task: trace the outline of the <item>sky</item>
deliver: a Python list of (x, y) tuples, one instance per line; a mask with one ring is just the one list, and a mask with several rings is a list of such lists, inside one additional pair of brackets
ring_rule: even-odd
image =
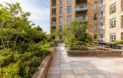
[(14, 3), (19, 2), (21, 7), (22, 7), (23, 11), (28, 12), (32, 13), (31, 14), (30, 18), (29, 16), (29, 21), (33, 21), (36, 25), (36, 26), (40, 25), (40, 27), (44, 30), (42, 31), (47, 32), (48, 35), (50, 32), (50, 0), (0, 0), (0, 4), (4, 4), (2, 3), (5, 2)]

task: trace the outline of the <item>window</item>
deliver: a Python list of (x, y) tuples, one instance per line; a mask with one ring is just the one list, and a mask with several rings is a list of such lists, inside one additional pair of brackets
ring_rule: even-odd
[(103, 23), (100, 23), (100, 31), (103, 31)]
[(116, 27), (116, 19), (111, 19), (110, 24), (111, 26), (109, 27), (113, 28)]
[(110, 37), (111, 42), (115, 42), (116, 38), (116, 34), (111, 34)]
[(100, 40), (103, 41), (103, 34), (100, 34)]
[(62, 32), (62, 26), (60, 26), (60, 32)]
[(62, 35), (61, 36), (60, 34), (59, 39), (62, 39)]
[(60, 17), (60, 23), (62, 23), (62, 17)]
[(70, 13), (71, 13), (71, 6), (67, 7), (67, 12)]
[(95, 2), (94, 5), (94, 10), (97, 10), (97, 2)]
[(97, 20), (97, 13), (94, 13), (94, 20)]
[(94, 27), (94, 31), (97, 32), (97, 24), (95, 24)]
[(114, 4), (110, 6), (110, 14), (117, 12), (116, 11), (116, 4)]
[(62, 5), (62, 0), (60, 0), (60, 5)]
[(100, 17), (102, 20), (103, 16), (103, 11), (101, 11), (100, 13)]
[(67, 3), (70, 4), (71, 2), (71, 0), (67, 0)]
[(60, 8), (60, 14), (62, 14), (62, 8)]
[(94, 34), (94, 39), (97, 39), (97, 34)]
[(71, 22), (71, 16), (69, 16), (68, 15), (67, 20), (68, 23)]

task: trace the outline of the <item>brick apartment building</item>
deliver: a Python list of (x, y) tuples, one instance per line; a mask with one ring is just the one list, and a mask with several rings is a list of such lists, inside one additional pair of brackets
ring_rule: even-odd
[[(123, 39), (121, 35), (123, 31), (123, 15), (123, 0), (90, 0), (51, 0), (50, 5), (50, 21), (51, 19), (50, 26), (50, 32), (53, 33), (53, 30), (57, 28), (59, 29), (61, 33), (60, 33), (59, 37), (56, 37), (56, 39), (63, 39), (66, 37), (63, 37), (62, 32), (62, 30), (64, 26), (69, 24), (70, 21), (75, 19), (78, 20), (84, 20), (85, 17), (86, 19), (86, 21), (85, 21), (89, 27), (88, 28), (88, 37), (93, 38), (97, 38), (103, 41), (110, 42), (114, 42), (115, 39), (119, 40)], [(114, 28), (111, 28), (112, 27)]]

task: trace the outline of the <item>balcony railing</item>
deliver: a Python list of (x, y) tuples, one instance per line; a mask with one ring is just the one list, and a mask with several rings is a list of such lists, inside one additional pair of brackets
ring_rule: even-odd
[(88, 8), (86, 7), (82, 8), (76, 8), (76, 11), (81, 11), (88, 10)]
[(56, 21), (52, 21), (53, 26), (55, 23), (56, 25)]
[(56, 14), (57, 13), (53, 13), (52, 16), (55, 16)]
[(85, 16), (77, 16), (76, 19), (77, 21), (82, 22), (88, 22), (88, 18), (86, 14)]
[(86, 0), (76, 0), (76, 2), (77, 4), (82, 3), (84, 3), (88, 1)]
[(88, 9), (87, 5), (79, 5), (81, 6), (76, 6), (76, 12), (77, 14), (81, 13), (85, 13), (89, 10)]

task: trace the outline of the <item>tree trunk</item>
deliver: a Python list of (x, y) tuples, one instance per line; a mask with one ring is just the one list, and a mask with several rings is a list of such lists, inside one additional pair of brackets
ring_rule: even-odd
[(4, 50), (6, 50), (5, 45), (3, 39), (3, 35), (1, 35), (2, 47), (3, 45)]
[[(6, 50), (3, 38), (2, 31), (0, 30), (0, 34), (2, 43), (2, 45), (4, 49), (5, 50)], [(1, 30), (2, 29), (1, 20), (1, 15), (0, 17), (0, 28)], [(3, 23), (3, 25), (4, 25), (4, 24)]]
[(15, 52), (16, 45), (19, 35), (19, 33), (18, 33), (15, 38), (14, 40), (14, 44), (13, 49)]

